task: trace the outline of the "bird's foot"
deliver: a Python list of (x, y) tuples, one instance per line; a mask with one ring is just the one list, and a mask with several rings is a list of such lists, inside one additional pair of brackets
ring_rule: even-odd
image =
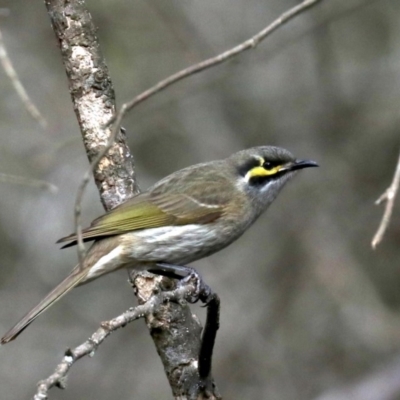
[(193, 284), (195, 288), (194, 292), (189, 296), (188, 295), (187, 301), (192, 304), (197, 302), (200, 300), (203, 304), (203, 306), (207, 306), (212, 299), (213, 292), (209, 286), (205, 283), (203, 279), (196, 270), (192, 269), (192, 271), (184, 278), (180, 280), (179, 285)]
[(180, 281), (178, 285), (183, 286), (189, 284), (194, 285), (195, 289), (193, 293), (189, 295), (186, 299), (189, 303), (195, 303), (200, 300), (206, 307), (209, 302), (213, 300), (214, 294), (211, 289), (204, 281), (198, 272), (194, 268), (165, 263), (157, 263), (155, 267), (148, 270), (151, 272), (171, 278), (177, 279)]

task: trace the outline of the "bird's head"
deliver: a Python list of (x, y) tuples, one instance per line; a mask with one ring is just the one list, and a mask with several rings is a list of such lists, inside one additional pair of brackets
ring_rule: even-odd
[(237, 177), (237, 187), (244, 191), (258, 208), (263, 209), (273, 202), (279, 192), (288, 180), (295, 175), (298, 170), (310, 167), (318, 167), (317, 163), (313, 161), (296, 159), (290, 152), (282, 148), (270, 146), (261, 146), (244, 150), (236, 153), (231, 156), (227, 159), (232, 171)]

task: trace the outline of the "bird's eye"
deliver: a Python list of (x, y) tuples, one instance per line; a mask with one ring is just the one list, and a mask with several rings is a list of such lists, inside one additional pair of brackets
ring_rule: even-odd
[(269, 170), (273, 168), (274, 166), (274, 164), (273, 163), (269, 161), (265, 161), (263, 165), (263, 168), (267, 170)]

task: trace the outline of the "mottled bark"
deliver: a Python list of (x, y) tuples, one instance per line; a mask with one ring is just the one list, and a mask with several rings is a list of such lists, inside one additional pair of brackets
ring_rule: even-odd
[[(115, 95), (108, 69), (101, 51), (93, 21), (83, 1), (47, 0), (45, 1), (54, 31), (58, 40), (68, 80), (70, 93), (88, 157), (91, 162), (102, 150), (106, 146), (110, 133), (110, 127), (105, 129), (104, 127), (114, 114), (116, 109), (115, 102)], [(95, 182), (99, 190), (102, 203), (107, 210), (112, 208), (139, 192), (135, 176), (133, 158), (127, 143), (125, 133), (120, 131), (116, 141), (100, 162), (94, 172)]]

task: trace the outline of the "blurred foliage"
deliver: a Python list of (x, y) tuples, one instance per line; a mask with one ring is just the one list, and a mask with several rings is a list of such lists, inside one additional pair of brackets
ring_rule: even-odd
[[(328, 0), (285, 26), (259, 47), (228, 63), (181, 82), (139, 106), (124, 121), (135, 158), (141, 187), (145, 187), (169, 173), (193, 163), (224, 157), (242, 148), (269, 143), (290, 149), (296, 155), (317, 160), (322, 167), (303, 174), (289, 186), (262, 219), (232, 247), (196, 265), (209, 284), (220, 294), (222, 302), (222, 322), (214, 358), (214, 376), (225, 399), (305, 400), (358, 379), (391, 360), (400, 348), (400, 271), (399, 267), (400, 211), (398, 207), (382, 244), (374, 253), (369, 245), (384, 210), (372, 204), (390, 183), (399, 151), (400, 97), (400, 3), (396, 0)], [(70, 99), (59, 51), (42, 1), (3, 0), (1, 7), (10, 9), (9, 17), (1, 17), (2, 32), (10, 56), (27, 91), (50, 124), (45, 132), (25, 111), (6, 76), (0, 69), (0, 172), (46, 180), (60, 188), (57, 195), (35, 188), (0, 184), (0, 303), (0, 328), (4, 332), (64, 277), (77, 260), (74, 250), (59, 251), (54, 241), (72, 230), (74, 196), (87, 163)], [(295, 3), (288, 0), (142, 1), (88, 0), (113, 80), (119, 105), (173, 72), (222, 51), (250, 37)], [(123, 271), (76, 290), (35, 322), (16, 342), (1, 348), (0, 378), (3, 399), (30, 398), (37, 381), (49, 375), (66, 347), (74, 346), (85, 340), (101, 321), (113, 317), (135, 303)], [(170, 392), (160, 362), (143, 323), (138, 322), (113, 335), (92, 359), (81, 360), (70, 373), (68, 390), (51, 394), (54, 399), (145, 399), (168, 398)], [(103, 212), (93, 184), (86, 196), (83, 207), (85, 223)]]

